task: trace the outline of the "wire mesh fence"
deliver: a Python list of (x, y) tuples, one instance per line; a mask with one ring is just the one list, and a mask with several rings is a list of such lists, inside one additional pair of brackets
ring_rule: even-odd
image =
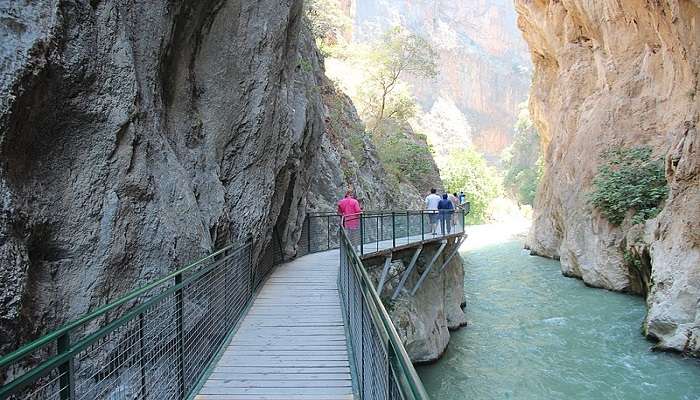
[(346, 322), (350, 345), (353, 375), (357, 377), (360, 398), (369, 400), (420, 399), (429, 399), (426, 392), (378, 295), (362, 264), (355, 246), (351, 241), (347, 231), (343, 229), (340, 233), (340, 270), (338, 284), (341, 296), (343, 314)]
[(254, 267), (251, 260), (251, 242), (236, 246), (229, 246), (201, 260), (131, 293), (0, 359), (0, 376), (4, 381), (4, 386), (0, 387), (0, 399), (54, 399), (58, 400), (129, 399), (184, 399), (194, 390), (233, 327), (241, 317), (255, 289), (255, 277), (264, 273), (262, 263)]
[(464, 233), (465, 210), (460, 209), (456, 210), (427, 210), (392, 212), (373, 212), (358, 214), (356, 223), (345, 227), (348, 238), (360, 256), (366, 255), (397, 247), (428, 240), (437, 239)]
[[(0, 359), (0, 400), (39, 399), (73, 400), (102, 399), (118, 400), (137, 399), (185, 399), (193, 393), (232, 329), (241, 318), (255, 291), (274, 266), (284, 261), (277, 231), (255, 266), (252, 261), (252, 243), (226, 247), (202, 259), (96, 310)], [(364, 399), (427, 398), (421, 394), (422, 387), (409, 361), (392, 325), (357, 256), (430, 238), (434, 211), (405, 211), (401, 212), (363, 213), (349, 223), (334, 213), (309, 214), (303, 226), (297, 256), (341, 248), (341, 270), (339, 282), (355, 367), (362, 366), (358, 376)], [(441, 236), (464, 232), (464, 215), (462, 211), (448, 215), (453, 222), (448, 228), (441, 216)], [(420, 396), (410, 396), (417, 390)]]

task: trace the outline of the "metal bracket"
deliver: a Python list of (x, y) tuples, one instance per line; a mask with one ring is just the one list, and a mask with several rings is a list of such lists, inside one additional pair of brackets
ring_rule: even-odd
[(433, 265), (438, 258), (441, 254), (447, 244), (447, 240), (443, 240), (440, 247), (423, 273), (420, 278), (416, 285), (411, 292), (412, 297), (415, 294), (422, 284), (427, 277)]
[(448, 264), (451, 260), (456, 254), (466, 238), (465, 237), (461, 237), (456, 243), (456, 245), (454, 249), (450, 255), (443, 264), (439, 270), (441, 274), (446, 268)]
[(377, 294), (381, 295), (384, 286), (386, 282), (387, 275), (391, 265), (392, 258), (391, 254), (385, 258), (385, 260), (384, 267), (377, 288)]
[(415, 266), (417, 260), (424, 246), (419, 246), (416, 250), (412, 258), (408, 267), (405, 271), (400, 281), (391, 298), (393, 301), (397, 298), (401, 290), (404, 286), (407, 279), (410, 275)]

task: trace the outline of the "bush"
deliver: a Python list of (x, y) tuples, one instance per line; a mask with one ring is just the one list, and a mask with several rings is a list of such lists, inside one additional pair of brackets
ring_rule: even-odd
[(450, 193), (464, 191), (467, 201), (471, 202), (471, 209), (466, 221), (471, 224), (477, 224), (486, 222), (488, 215), (488, 209), (491, 202), (503, 193), (502, 179), (494, 169), (488, 166), (483, 156), (473, 149), (456, 151), (450, 154), (447, 164), (441, 171), (447, 189)]
[(613, 225), (620, 225), (630, 210), (632, 211), (632, 222), (636, 224), (658, 215), (659, 206), (666, 197), (668, 191), (664, 171), (664, 164), (662, 159), (653, 159), (651, 147), (637, 147), (635, 148), (614, 148), (603, 152), (601, 156), (603, 163), (599, 168), (593, 180), (593, 189), (589, 196), (590, 203), (602, 213)]
[(397, 132), (382, 140), (378, 140), (377, 147), (380, 159), (384, 163), (386, 168), (392, 173), (401, 181), (406, 181), (412, 183), (416, 183), (432, 171), (433, 166), (432, 161), (432, 155), (429, 147), (418, 144), (413, 141), (401, 132)]

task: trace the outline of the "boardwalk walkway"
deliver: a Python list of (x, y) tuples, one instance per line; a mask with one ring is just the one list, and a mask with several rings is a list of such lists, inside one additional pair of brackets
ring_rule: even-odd
[(269, 277), (211, 375), (196, 398), (200, 400), (270, 399), (322, 399), (326, 400), (353, 399), (353, 394), (346, 339), (337, 284), (339, 254), (337, 250), (309, 255), (278, 267)]
[[(342, 400), (354, 399), (346, 337), (337, 282), (340, 256), (337, 249), (305, 256), (277, 267), (270, 275), (212, 373), (195, 399), (200, 400)], [(446, 239), (442, 237), (416, 235), (396, 241), (388, 240), (363, 245), (367, 256), (387, 250), (403, 248)]]

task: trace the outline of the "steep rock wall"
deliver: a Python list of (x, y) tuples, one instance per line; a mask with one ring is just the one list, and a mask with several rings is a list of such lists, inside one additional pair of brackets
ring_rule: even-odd
[[(314, 156), (323, 132), (322, 101), (316, 87), (322, 77), (314, 44), (302, 28), (302, 2), (213, 0), (197, 1), (50, 0), (35, 2), (0, 1), (2, 70), (0, 92), (0, 354), (53, 327), (208, 252), (221, 243), (253, 236), (256, 257), (264, 250), (276, 226), (283, 240), (294, 240), (303, 219)], [(300, 66), (302, 56), (312, 64), (310, 71)]]
[[(321, 88), (324, 112), (325, 131), (321, 138), (320, 149), (312, 176), (310, 194), (308, 201), (310, 210), (319, 211), (335, 211), (337, 201), (343, 197), (346, 190), (352, 189), (365, 210), (422, 209), (424, 194), (429, 188), (423, 187), (419, 189), (409, 182), (393, 182), (389, 179), (390, 175), (380, 160), (377, 150), (371, 139), (350, 98), (335, 87), (330, 80), (324, 79)], [(429, 175), (430, 182), (440, 182), (439, 172), (433, 163), (433, 169)]]
[[(700, 99), (700, 3), (696, 0), (631, 1), (545, 0), (530, 1), (516, 0), (520, 26), (530, 47), (535, 70), (530, 100), (531, 114), (541, 134), (545, 151), (545, 173), (536, 204), (536, 213), (528, 244), (535, 253), (561, 259), (564, 274), (581, 278), (589, 285), (622, 291), (642, 292), (647, 290), (648, 315), (644, 326), (647, 336), (660, 340), (659, 347), (699, 354), (700, 345), (700, 175), (698, 142)], [(619, 227), (612, 226), (586, 203), (586, 196), (600, 161), (601, 150), (618, 145), (627, 146), (650, 145), (657, 155), (666, 157), (670, 195), (661, 214), (641, 228), (633, 228), (627, 220)], [(649, 274), (648, 288), (639, 284), (639, 272), (628, 269), (623, 260), (624, 251), (632, 251), (640, 257)]]

